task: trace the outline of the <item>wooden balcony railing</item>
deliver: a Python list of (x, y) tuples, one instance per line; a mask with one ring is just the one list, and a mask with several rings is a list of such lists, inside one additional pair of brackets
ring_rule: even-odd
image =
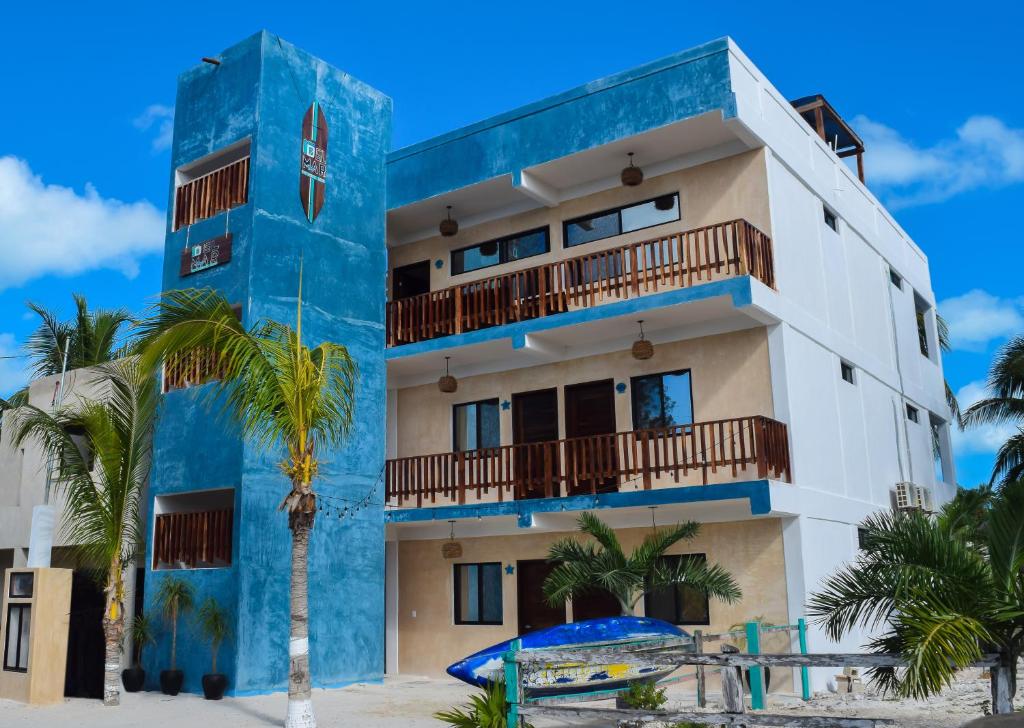
[(214, 352), (206, 348), (198, 348), (190, 351), (169, 356), (164, 362), (163, 371), (163, 392), (166, 393), (173, 390), (196, 386), (221, 377), (221, 368), (219, 359)]
[(673, 484), (685, 480), (704, 485), (738, 479), (748, 467), (755, 470), (758, 478), (771, 477), (789, 481), (790, 466), (786, 425), (761, 415), (676, 426), (477, 450), (408, 457), (386, 461), (385, 492), (388, 503), (399, 505), (434, 503), (439, 497), (447, 503), (466, 503), (467, 494), (478, 499), (495, 489), (497, 500), (548, 497), (615, 491), (630, 483), (650, 490), (656, 479), (668, 478)]
[(175, 196), (174, 220), (173, 231), (247, 202), (248, 196), (250, 157), (244, 158), (192, 180), (178, 187)]
[(735, 220), (512, 272), (387, 303), (387, 346), (395, 346), (568, 311), (572, 308), (595, 306), (609, 299), (623, 299), (657, 292), (661, 289), (686, 287), (719, 278), (752, 275), (774, 289), (775, 282), (771, 238), (744, 220)]
[(230, 565), (232, 558), (232, 537), (233, 509), (224, 509), (200, 512), (160, 514), (156, 516), (153, 549), (153, 568), (176, 568), (181, 564), (194, 569), (197, 565), (218, 566)]

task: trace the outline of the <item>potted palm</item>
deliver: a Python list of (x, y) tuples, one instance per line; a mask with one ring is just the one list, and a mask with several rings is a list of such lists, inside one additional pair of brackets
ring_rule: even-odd
[(208, 597), (200, 607), (197, 613), (197, 627), (210, 646), (212, 660), (211, 673), (203, 674), (202, 681), (204, 696), (207, 700), (220, 700), (223, 696), (228, 685), (228, 679), (226, 675), (217, 672), (217, 659), (218, 651), (223, 641), (229, 637), (231, 629), (228, 614), (217, 602), (213, 597)]
[(138, 692), (143, 689), (145, 678), (145, 670), (141, 667), (142, 659), (142, 652), (145, 646), (155, 642), (152, 621), (143, 614), (138, 614), (133, 617), (128, 630), (133, 643), (132, 647), (133, 657), (132, 666), (122, 671), (122, 682), (126, 692)]
[(173, 577), (167, 577), (159, 585), (156, 600), (163, 614), (165, 620), (170, 623), (172, 636), (170, 658), (170, 669), (161, 671), (160, 676), (161, 691), (165, 694), (173, 696), (179, 693), (183, 683), (184, 673), (176, 667), (176, 650), (178, 617), (183, 613), (190, 611), (193, 605), (193, 592), (191, 584), (181, 579)]

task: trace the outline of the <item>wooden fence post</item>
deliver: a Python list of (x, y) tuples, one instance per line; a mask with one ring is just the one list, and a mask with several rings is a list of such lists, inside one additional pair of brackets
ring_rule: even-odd
[[(800, 617), (797, 622), (800, 654), (807, 655), (807, 631), (806, 620)], [(809, 670), (807, 666), (802, 666), (800, 669), (801, 678), (802, 696), (803, 701), (810, 701), (811, 695), (809, 677)]]
[[(738, 674), (738, 670), (735, 666), (724, 665), (720, 670), (721, 676), (723, 708), (726, 713), (735, 714), (744, 714), (745, 708), (742, 688)], [(721, 653), (739, 652), (736, 648), (730, 645), (722, 644)]]
[[(765, 710), (766, 704), (764, 669), (760, 666), (751, 666), (749, 670), (751, 699), (751, 709), (756, 710)], [(748, 654), (757, 655), (761, 653), (761, 631), (759, 622), (748, 622), (745, 626)]]
[(515, 639), (511, 643), (509, 650), (503, 654), (505, 687), (505, 698), (507, 707), (506, 728), (519, 728), (519, 705), (520, 701), (519, 688), (519, 665), (516, 661), (516, 654), (521, 650), (521, 643), (519, 639)]
[[(697, 701), (698, 707), (702, 708), (706, 708), (706, 682), (704, 666), (698, 665), (696, 669)], [(695, 654), (703, 654), (703, 630), (695, 630), (694, 635), (694, 642)]]

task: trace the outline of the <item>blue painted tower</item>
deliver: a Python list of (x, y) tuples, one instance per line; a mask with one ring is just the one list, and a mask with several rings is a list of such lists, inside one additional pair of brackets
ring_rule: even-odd
[[(379, 678), (383, 673), (384, 544), (381, 476), (385, 454), (385, 163), (391, 137), (391, 101), (386, 96), (267, 32), (260, 32), (180, 76), (177, 93), (163, 288), (214, 287), (238, 304), (245, 325), (267, 318), (294, 325), (300, 260), (304, 260), (303, 331), (307, 346), (328, 340), (345, 344), (359, 367), (355, 425), (345, 448), (320, 455), (322, 466), (314, 487), (338, 508), (317, 518), (310, 543), (310, 658), (314, 685), (323, 687)], [(277, 510), (290, 485), (278, 468), (280, 454), (262, 455), (241, 440), (216, 410), (197, 403), (203, 386), (170, 388), (165, 395), (155, 439), (147, 534), (146, 612), (157, 615), (154, 599), (161, 580), (171, 575), (192, 582), (198, 602), (212, 595), (232, 614), (235, 634), (221, 649), (217, 667), (229, 677), (234, 695), (283, 689), (287, 686), (290, 535), (285, 514)], [(154, 529), (158, 515), (209, 510), (231, 510), (231, 558), (188, 569), (154, 561)], [(315, 101), (329, 131), (322, 209), (311, 223), (299, 195), (304, 113)], [(179, 620), (177, 666), (185, 671), (185, 691), (199, 692), (202, 673), (210, 672), (210, 654), (186, 615)], [(170, 626), (159, 631), (157, 648), (148, 650), (144, 664), (153, 688), (160, 670), (169, 668)], [(208, 192), (188, 183), (217, 173), (229, 169), (235, 181)], [(361, 504), (358, 512), (337, 516), (344, 504)], [(245, 175), (245, 196), (234, 198), (240, 175)], [(187, 186), (196, 198), (182, 197)]]

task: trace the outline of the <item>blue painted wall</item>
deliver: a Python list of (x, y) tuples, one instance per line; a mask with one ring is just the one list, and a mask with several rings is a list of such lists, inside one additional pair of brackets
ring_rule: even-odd
[[(242, 304), (245, 324), (269, 318), (294, 325), (300, 255), (304, 260), (304, 340), (308, 346), (327, 340), (344, 343), (360, 367), (355, 427), (345, 448), (323, 453), (318, 492), (357, 502), (370, 494), (368, 505), (347, 520), (319, 518), (313, 533), (310, 553), (311, 667), (315, 685), (326, 686), (379, 678), (383, 672), (383, 590), (384, 558), (381, 472), (385, 445), (384, 282), (386, 271), (385, 234), (385, 160), (391, 136), (391, 99), (268, 33), (260, 32), (222, 53), (220, 66), (202, 64), (179, 77), (172, 159), (174, 169), (246, 137), (252, 140), (249, 204), (166, 236), (164, 289), (212, 285)], [(277, 466), (281, 453), (261, 454), (239, 440), (230, 426), (197, 402), (195, 390), (166, 394), (156, 434), (151, 495), (228, 487), (236, 488), (234, 563), (231, 568), (147, 573), (147, 609), (151, 609), (158, 582), (170, 573), (191, 580), (200, 599), (212, 594), (235, 614), (235, 639), (223, 648), (218, 667), (229, 675), (233, 694), (286, 688), (290, 536), (285, 516), (276, 510), (289, 487)], [(297, 190), (302, 117), (314, 99), (320, 102), (329, 127), (327, 194), (322, 212), (312, 225), (305, 219)], [(228, 228), (234, 236), (231, 262), (184, 279), (178, 278), (178, 258), (187, 236), (192, 244), (222, 234)], [(179, 635), (179, 664), (186, 673), (186, 691), (199, 692), (201, 675), (209, 669), (208, 649), (193, 638), (187, 622)], [(158, 670), (166, 666), (169, 636), (164, 633), (145, 661), (154, 686)]]
[(736, 115), (735, 98), (731, 88), (727, 39), (720, 39), (597, 81), (391, 153), (388, 165), (388, 206), (393, 209), (499, 176), (511, 175), (517, 185), (522, 169), (718, 109), (726, 119)]

